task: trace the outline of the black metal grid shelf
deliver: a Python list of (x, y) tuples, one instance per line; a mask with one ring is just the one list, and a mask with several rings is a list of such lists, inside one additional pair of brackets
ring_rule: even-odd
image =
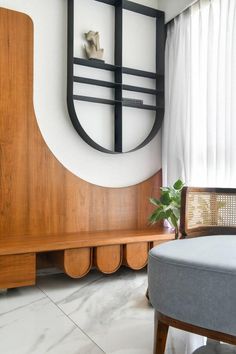
[[(94, 0), (107, 5), (114, 6), (115, 14), (115, 42), (114, 61), (115, 65), (109, 64), (102, 61), (74, 57), (74, 4), (75, 0), (68, 0), (68, 86), (67, 93), (68, 107), (71, 120), (74, 127), (82, 138), (92, 147), (103, 152), (114, 153), (118, 153), (122, 152), (122, 123), (123, 107), (128, 107), (146, 110), (155, 111), (156, 115), (155, 121), (152, 130), (146, 139), (132, 151), (136, 150), (150, 142), (160, 128), (163, 119), (164, 111), (164, 55), (165, 37), (164, 14), (163, 12), (149, 7), (126, 0)], [(156, 19), (156, 72), (152, 72), (126, 67), (123, 66), (123, 47), (122, 43), (123, 33), (123, 14), (124, 10), (133, 12)], [(81, 125), (76, 113), (74, 103), (75, 100), (114, 105), (114, 125), (115, 145), (113, 151), (108, 150), (99, 145), (89, 137)], [(74, 83), (80, 83), (84, 84), (110, 88), (114, 89), (114, 100), (78, 95), (74, 95)], [(83, 66), (97, 69), (109, 71), (114, 73), (114, 82), (78, 76), (75, 75), (74, 70), (75, 65)], [(131, 75), (155, 80), (155, 88), (141, 87), (123, 83), (124, 75)], [(139, 100), (135, 100), (123, 97), (123, 91), (132, 91), (151, 95), (156, 97), (156, 104), (152, 105), (142, 104)]]

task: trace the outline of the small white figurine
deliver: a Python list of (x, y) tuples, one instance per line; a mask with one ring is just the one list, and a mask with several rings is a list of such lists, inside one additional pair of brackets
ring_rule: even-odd
[(88, 45), (84, 45), (86, 54), (89, 59), (95, 59), (102, 60), (104, 51), (104, 49), (101, 49), (100, 46), (99, 36), (99, 32), (91, 31), (88, 32), (84, 34), (86, 39), (88, 43)]

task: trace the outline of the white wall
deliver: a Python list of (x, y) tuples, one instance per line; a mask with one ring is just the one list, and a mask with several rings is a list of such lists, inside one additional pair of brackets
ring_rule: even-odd
[(181, 12), (187, 7), (191, 5), (191, 4), (196, 1), (192, 0), (158, 0), (158, 8), (166, 13), (166, 22), (170, 21), (170, 20), (176, 16)]
[[(118, 187), (131, 185), (142, 181), (153, 175), (161, 166), (161, 140), (160, 133), (145, 147), (136, 152), (117, 155), (111, 155), (98, 152), (86, 144), (79, 136), (72, 126), (67, 110), (66, 97), (67, 32), (67, 0), (33, 0), (29, 1), (21, 0), (0, 0), (0, 6), (27, 13), (33, 19), (35, 32), (34, 37), (34, 103), (38, 124), (46, 143), (58, 160), (71, 172), (85, 180), (98, 185)], [(125, 14), (124, 22), (126, 27), (124, 34), (125, 49), (124, 64), (147, 70), (154, 70), (152, 47), (154, 36), (154, 25), (151, 19), (144, 25), (143, 16)], [(90, 0), (77, 0), (79, 25), (75, 28), (78, 35), (74, 50), (76, 55), (82, 56), (82, 33), (96, 25), (95, 30), (101, 31), (101, 43), (105, 50), (105, 58), (106, 62), (112, 62), (112, 43), (111, 28), (108, 28), (108, 23), (112, 24), (112, 8), (101, 3)], [(78, 103), (78, 114), (88, 132), (107, 147), (111, 146), (110, 134), (112, 127), (113, 113), (111, 107), (96, 104)], [(145, 111), (127, 108), (125, 112), (126, 119), (124, 135), (126, 139), (126, 148), (128, 149), (139, 142), (151, 128), (153, 120), (153, 114)], [(139, 0), (138, 2), (154, 8), (157, 4), (156, 0)], [(106, 92), (100, 88), (97, 92), (93, 91), (93, 95), (108, 97), (112, 92)], [(92, 88), (82, 88), (80, 94), (91, 93)], [(80, 74), (96, 76), (102, 73), (82, 72)], [(150, 86), (150, 82), (141, 82), (137, 78), (137, 84)], [(153, 103), (150, 97), (145, 97), (145, 103)], [(112, 79), (103, 75), (103, 79)], [(88, 18), (88, 23), (84, 20)]]

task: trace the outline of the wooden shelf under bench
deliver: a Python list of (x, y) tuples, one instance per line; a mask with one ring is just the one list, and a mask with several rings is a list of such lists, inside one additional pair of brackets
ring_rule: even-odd
[(20, 286), (31, 285), (35, 283), (36, 269), (36, 255), (46, 254), (51, 264), (64, 270), (66, 274), (74, 278), (80, 278), (87, 274), (94, 265), (102, 272), (108, 274), (113, 273), (118, 270), (121, 265), (126, 265), (133, 269), (140, 269), (146, 266), (148, 258), (149, 249), (156, 245), (173, 239), (174, 235), (167, 228), (160, 227), (155, 229), (133, 230), (121, 230), (71, 233), (60, 235), (43, 235), (37, 236), (24, 235), (24, 237), (10, 237), (2, 239), (0, 246), (0, 288), (8, 288)]

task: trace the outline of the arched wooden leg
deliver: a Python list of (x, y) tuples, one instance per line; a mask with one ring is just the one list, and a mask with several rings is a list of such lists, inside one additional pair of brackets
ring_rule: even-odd
[(154, 336), (154, 347), (153, 354), (164, 354), (165, 350), (166, 343), (169, 325), (166, 324), (160, 321), (158, 317), (158, 313), (159, 312), (155, 311), (155, 317)]

